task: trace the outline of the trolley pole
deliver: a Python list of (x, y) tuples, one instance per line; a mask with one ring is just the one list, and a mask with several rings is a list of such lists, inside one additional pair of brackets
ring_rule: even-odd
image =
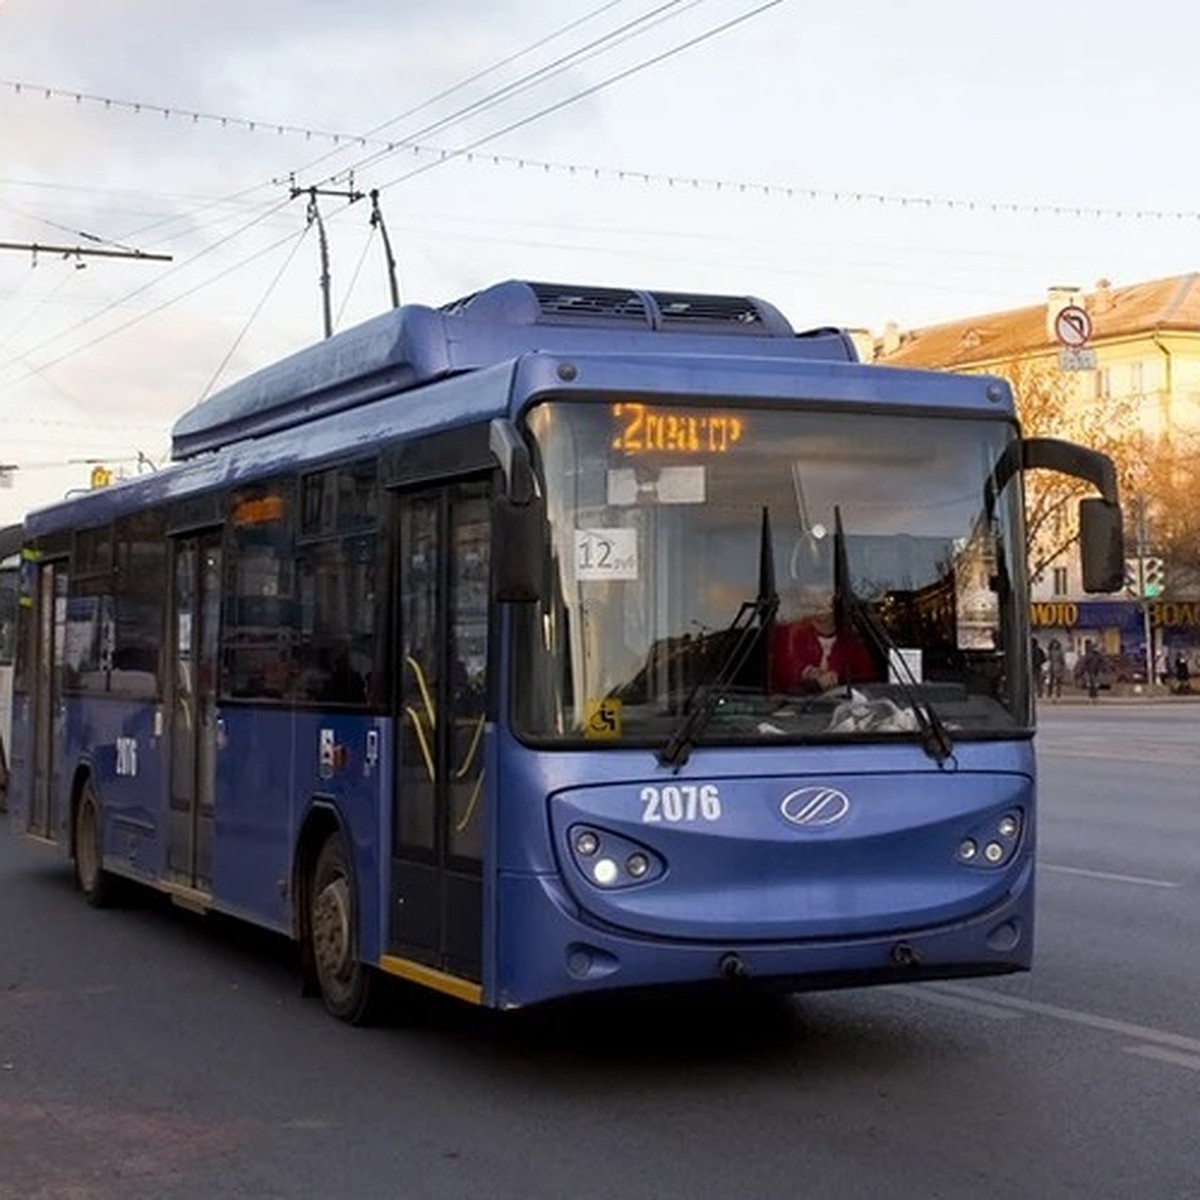
[(371, 226), (379, 228), (385, 255), (392, 303), (393, 308), (400, 308), (400, 297), (397, 276), (397, 267), (381, 209), (379, 205), (379, 189), (372, 189), (370, 197), (372, 203)]
[(333, 330), (332, 319), (331, 276), (327, 236), (318, 203), (318, 196), (341, 198), (353, 203), (362, 198), (363, 193), (354, 189), (344, 190), (323, 189), (318, 187), (300, 188), (293, 185), (290, 192), (292, 200), (304, 195), (309, 198), (305, 216), (309, 225), (316, 224), (318, 231), (321, 265), (320, 287), (322, 292), (324, 335), (326, 339), (332, 336)]

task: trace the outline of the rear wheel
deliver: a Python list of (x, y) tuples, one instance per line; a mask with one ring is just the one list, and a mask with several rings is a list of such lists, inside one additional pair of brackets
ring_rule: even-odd
[(76, 882), (86, 901), (94, 907), (103, 907), (111, 898), (113, 880), (103, 868), (100, 807), (92, 782), (88, 779), (83, 786), (74, 813), (74, 872)]
[(317, 858), (310, 890), (309, 924), (311, 943), (311, 959), (320, 993), (326, 1008), (333, 1016), (353, 1024), (364, 1024), (370, 1020), (376, 1008), (381, 981), (374, 970), (359, 960), (357, 906), (343, 838), (335, 833), (327, 838)]

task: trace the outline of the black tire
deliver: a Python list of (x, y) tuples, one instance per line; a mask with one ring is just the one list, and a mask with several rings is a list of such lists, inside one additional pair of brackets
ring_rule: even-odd
[(100, 806), (90, 778), (83, 785), (74, 813), (74, 874), (76, 883), (88, 904), (97, 908), (106, 906), (113, 897), (114, 880), (103, 868)]
[(382, 983), (375, 970), (358, 959), (358, 914), (353, 882), (342, 836), (336, 832), (327, 838), (317, 858), (309, 891), (309, 952), (320, 994), (328, 1013), (353, 1025), (368, 1024), (376, 1012)]

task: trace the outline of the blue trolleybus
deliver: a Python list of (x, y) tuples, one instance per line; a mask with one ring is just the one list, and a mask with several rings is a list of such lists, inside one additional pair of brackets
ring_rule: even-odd
[(7, 808), (8, 753), (11, 737), (12, 696), (16, 646), (19, 564), (22, 530), (20, 524), (0, 528), (0, 813)]
[(1021, 471), (1038, 466), (1077, 476), (1085, 587), (1099, 592), (1122, 584), (1121, 522), (1112, 463), (1078, 445), (1021, 438), (1004, 382), (861, 365), (842, 331), (796, 332), (776, 308), (757, 299), (508, 282), (440, 308), (407, 305), (300, 352), (203, 401), (175, 424), (171, 467), (35, 511), (24, 523), (10, 805), (17, 830), (59, 846), (93, 905), (132, 879), (193, 908), (231, 914), (296, 939), (307, 978), (338, 1018), (364, 1020), (390, 974), (487, 1007), (508, 1008), (611, 990), (698, 986), (797, 990), (1020, 971), (1031, 964), (1036, 805)]

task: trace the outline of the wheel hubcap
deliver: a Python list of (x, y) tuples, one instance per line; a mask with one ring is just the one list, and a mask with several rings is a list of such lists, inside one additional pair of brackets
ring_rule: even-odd
[(314, 955), (319, 976), (325, 981), (344, 984), (353, 970), (350, 918), (350, 898), (347, 880), (342, 876), (329, 882), (317, 896), (313, 910), (313, 939)]

